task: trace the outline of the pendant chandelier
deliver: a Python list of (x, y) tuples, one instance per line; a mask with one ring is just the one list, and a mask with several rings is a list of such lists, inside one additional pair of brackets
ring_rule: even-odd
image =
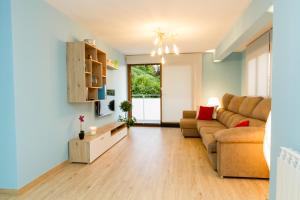
[(155, 49), (152, 51), (150, 55), (153, 57), (156, 56), (160, 56), (161, 58), (161, 63), (165, 65), (166, 61), (165, 55), (172, 53), (179, 55), (179, 50), (177, 46), (174, 41), (176, 34), (163, 32), (159, 29), (156, 32), (155, 31), (156, 35), (154, 42)]

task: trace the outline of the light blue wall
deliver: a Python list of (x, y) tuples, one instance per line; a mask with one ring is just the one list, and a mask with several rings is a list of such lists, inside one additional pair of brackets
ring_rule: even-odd
[(300, 131), (299, 127), (300, 117), (299, 115), (300, 111), (300, 81), (299, 77), (300, 71), (299, 62), (300, 64), (300, 58), (299, 54), (300, 50), (300, 25), (299, 21), (300, 15), (299, 11), (300, 5), (300, 0), (275, 0), (274, 7), (273, 51), (273, 72), (272, 76), (273, 81), (272, 86), (273, 103), (272, 108), (272, 139), (271, 188), (270, 200), (275, 200), (276, 176), (276, 159), (278, 156), (280, 151), (279, 147), (284, 146), (292, 148), (300, 152)]
[(239, 95), (241, 94), (241, 80), (243, 60), (243, 53), (233, 53), (223, 61), (218, 63), (213, 62), (213, 54), (203, 54), (203, 61), (202, 84), (202, 98), (203, 98), (202, 102), (206, 103), (208, 98), (213, 97), (219, 97), (219, 100), (227, 92)]
[(0, 102), (0, 125), (1, 129), (0, 134), (0, 188), (12, 189), (17, 187), (17, 172), (16, 149), (16, 143), (15, 120), (14, 102), (13, 71), (13, 56), (11, 28), (11, 7), (10, 0), (1, 0), (0, 3), (0, 89), (1, 93)]
[[(100, 119), (95, 118), (93, 104), (69, 104), (67, 100), (66, 59), (66, 42), (71, 41), (82, 40), (86, 38), (95, 38), (87, 31), (42, 0), (12, 0), (12, 24), (13, 30), (14, 68), (15, 101), (16, 117), (17, 151), (19, 188), (23, 186), (58, 164), (68, 159), (68, 140), (73, 137), (76, 137), (79, 130), (79, 126), (77, 118), (81, 113), (86, 116), (86, 121), (85, 127), (87, 128), (91, 125), (99, 126), (117, 119), (119, 111), (115, 115)], [(108, 71), (108, 88), (112, 88), (116, 89), (117, 106), (121, 100), (127, 99), (127, 83), (125, 58), (121, 53), (113, 49), (98, 39), (97, 46), (108, 53), (110, 58), (120, 60), (121, 65), (118, 71)]]

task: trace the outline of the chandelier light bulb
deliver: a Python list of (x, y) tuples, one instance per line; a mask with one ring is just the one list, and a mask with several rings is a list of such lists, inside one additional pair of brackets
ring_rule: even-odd
[(161, 61), (162, 64), (165, 64), (165, 60), (164, 56), (162, 56)]
[(157, 56), (161, 59), (161, 64), (165, 64), (167, 62), (166, 59), (166, 55), (173, 53), (177, 55), (181, 54), (180, 53), (178, 48), (176, 44), (174, 39), (178, 35), (171, 32), (170, 33), (164, 32), (159, 29), (156, 32), (155, 30), (156, 36), (153, 41), (154, 47), (154, 49), (150, 52), (150, 56), (152, 57)]
[(170, 53), (170, 50), (167, 44), (165, 48), (165, 53), (168, 54)]
[(159, 55), (162, 55), (162, 48), (160, 46), (157, 51), (158, 56)]
[(177, 44), (173, 44), (173, 50), (176, 55), (179, 55), (179, 51), (177, 46), (175, 45)]
[(153, 58), (156, 54), (156, 51), (154, 49), (151, 53), (151, 55)]

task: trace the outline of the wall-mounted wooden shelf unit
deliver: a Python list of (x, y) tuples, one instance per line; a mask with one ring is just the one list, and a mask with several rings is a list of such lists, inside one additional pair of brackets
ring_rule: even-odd
[(67, 42), (67, 65), (68, 87), (68, 98), (69, 102), (74, 103), (81, 103), (99, 101), (98, 96), (98, 89), (102, 87), (106, 84), (106, 73), (107, 69), (106, 62), (106, 53), (95, 47), (91, 45), (84, 42)]

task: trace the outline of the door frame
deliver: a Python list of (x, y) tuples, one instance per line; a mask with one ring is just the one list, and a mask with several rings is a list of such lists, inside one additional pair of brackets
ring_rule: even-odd
[[(161, 126), (162, 122), (162, 72), (163, 64), (161, 63), (145, 63), (141, 64), (127, 64), (127, 76), (128, 96), (128, 100), (131, 104), (132, 102), (132, 85), (131, 74), (131, 70), (132, 66), (141, 65), (159, 65), (160, 67), (160, 122), (159, 124), (151, 123), (136, 123), (137, 126)], [(128, 114), (129, 117), (132, 117), (132, 112), (131, 110)]]

